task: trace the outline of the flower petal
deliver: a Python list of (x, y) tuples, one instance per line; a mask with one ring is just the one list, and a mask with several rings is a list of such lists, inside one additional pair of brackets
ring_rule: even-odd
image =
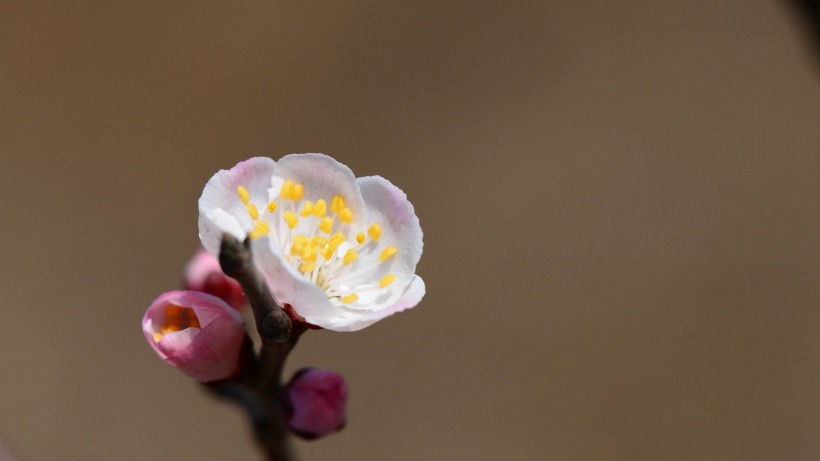
[[(356, 178), (351, 170), (347, 166), (324, 154), (312, 153), (286, 155), (277, 162), (274, 175), (278, 180), (274, 179), (275, 184), (288, 179), (304, 185), (304, 198), (314, 202), (319, 199), (324, 199), (327, 203), (329, 215), (331, 202), (335, 194), (343, 197), (347, 206), (353, 214), (353, 224), (359, 223), (363, 216), (364, 205)], [(278, 194), (278, 190), (273, 192)]]
[[(220, 299), (205, 293), (186, 291), (173, 291), (161, 295), (150, 305), (143, 318), (143, 332), (147, 341), (162, 359), (187, 375), (203, 382), (213, 381), (229, 377), (238, 369), (240, 353), (245, 334), (242, 317), (238, 312)], [(169, 314), (169, 308), (194, 310), (195, 322), (181, 322), (171, 323), (173, 331), (163, 332), (165, 326), (169, 326), (169, 320), (179, 313)]]
[(272, 159), (264, 157), (256, 157), (239, 163), (229, 170), (220, 170), (207, 183), (199, 200), (199, 231), (202, 245), (214, 255), (218, 254), (221, 238), (226, 232), (241, 240), (253, 229), (253, 221), (237, 192), (238, 187), (243, 187), (247, 190), (250, 201), (258, 207), (268, 204), (268, 190), (271, 186), (273, 172), (276, 164)]
[[(381, 176), (370, 176), (357, 179), (367, 208), (366, 219), (367, 226), (376, 223), (381, 227), (382, 234), (377, 242), (369, 241), (359, 253), (359, 266), (365, 269), (352, 271), (339, 277), (338, 282), (352, 287), (376, 283), (388, 274), (396, 274), (396, 279), (389, 288), (395, 295), (390, 299), (381, 301), (379, 306), (372, 306), (379, 310), (385, 304), (393, 304), (412, 280), (423, 249), (423, 234), (413, 206), (408, 200), (404, 192)], [(383, 250), (391, 246), (397, 249), (396, 254), (383, 262), (380, 258)]]
[(425, 294), (426, 289), (423, 281), (420, 276), (415, 276), (396, 302), (393, 305), (375, 312), (359, 311), (344, 308), (333, 317), (328, 319), (306, 318), (309, 322), (323, 327), (327, 329), (342, 332), (350, 332), (360, 330), (386, 317), (413, 307), (419, 303)]
[[(271, 239), (259, 239), (252, 242), (252, 252), (255, 264), (262, 274), (275, 299), (280, 306), (290, 304), (298, 315), (306, 318), (325, 312), (337, 310), (330, 302), (326, 294), (317, 286), (304, 278), (285, 258), (277, 244)], [(308, 322), (318, 326), (323, 325), (309, 321)]]

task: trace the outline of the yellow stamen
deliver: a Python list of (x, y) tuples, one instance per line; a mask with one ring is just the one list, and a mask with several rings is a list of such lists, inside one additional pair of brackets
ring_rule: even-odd
[(242, 186), (238, 186), (237, 189), (237, 193), (239, 197), (243, 204), (247, 205), (249, 202), (249, 194), (248, 190), (244, 187)]
[(171, 333), (185, 330), (189, 328), (201, 328), (199, 320), (192, 308), (187, 308), (174, 305), (169, 305), (165, 308), (164, 317), (164, 324), (159, 331), (152, 334), (153, 339), (158, 343), (164, 335)]
[(290, 199), (294, 201), (298, 201), (302, 199), (304, 194), (304, 188), (303, 184), (299, 183), (294, 185), (290, 195)]
[(380, 280), (379, 285), (380, 288), (383, 288), (389, 285), (394, 282), (397, 278), (398, 277), (394, 274), (387, 274)]
[(325, 260), (329, 260), (333, 254), (335, 250), (336, 249), (329, 246), (325, 248), (320, 252)]
[(328, 244), (330, 248), (334, 249), (334, 250), (346, 240), (345, 236), (341, 232), (337, 232), (331, 236)]
[(348, 223), (352, 222), (353, 218), (353, 214), (352, 211), (348, 208), (344, 208), (339, 214), (339, 219), (343, 222)]
[(364, 234), (360, 232), (356, 235), (356, 239), (357, 243), (361, 244), (364, 243), (366, 238)]
[(272, 212), (271, 213), (275, 211), (277, 207), (277, 205), (275, 201), (270, 201), (272, 202), (269, 202), (266, 208), (267, 208), (268, 212)]
[(357, 258), (357, 254), (353, 249), (349, 249), (346, 253), (343, 258), (343, 264), (346, 265), (350, 264), (356, 260)]
[(288, 179), (284, 183), (280, 192), (280, 196), (284, 199), (289, 199), (291, 196), (294, 186), (294, 182)]
[(331, 207), (331, 211), (338, 214), (342, 212), (346, 207), (346, 202), (344, 198), (340, 195), (336, 195), (332, 198)]
[(295, 228), (298, 224), (299, 221), (298, 218), (293, 212), (289, 211), (285, 211), (283, 214), (283, 218), (287, 224), (290, 229), (291, 229)]
[(327, 239), (321, 236), (316, 235), (312, 239), (312, 244), (318, 248), (322, 248), (326, 246), (327, 244)]
[(315, 262), (313, 261), (307, 261), (303, 263), (302, 263), (299, 269), (302, 273), (305, 273), (312, 272), (315, 267)]
[(291, 255), (295, 255), (301, 253), (308, 244), (309, 240), (306, 236), (300, 234), (293, 237), (293, 243), (291, 249)]
[(332, 230), (333, 224), (333, 219), (329, 217), (324, 217), (319, 225), (319, 229), (323, 232), (327, 234), (330, 234)]
[(317, 254), (317, 250), (316, 248), (309, 245), (308, 245), (301, 251), (301, 255), (300, 256), (302, 260), (309, 261), (315, 261)]
[(354, 302), (358, 299), (358, 295), (354, 293), (350, 294), (341, 298), (341, 302), (347, 304)]
[(268, 234), (270, 230), (268, 223), (264, 221), (256, 221), (253, 229), (249, 236), (253, 240)]
[(246, 206), (247, 211), (253, 220), (257, 220), (259, 218), (259, 214), (257, 209), (255, 205), (252, 203), (248, 203)]
[(298, 214), (303, 217), (308, 217), (312, 212), (314, 208), (314, 204), (309, 200), (307, 200), (304, 205), (302, 211)]
[(324, 218), (326, 214), (327, 206), (327, 205), (324, 199), (318, 199), (313, 208), (313, 214), (317, 217)]
[(388, 246), (381, 252), (380, 257), (381, 262), (384, 262), (392, 256), (398, 252), (397, 248), (393, 246)]
[(376, 223), (374, 223), (369, 227), (368, 232), (368, 233), (373, 241), (377, 241), (380, 239), (382, 232), (380, 225)]

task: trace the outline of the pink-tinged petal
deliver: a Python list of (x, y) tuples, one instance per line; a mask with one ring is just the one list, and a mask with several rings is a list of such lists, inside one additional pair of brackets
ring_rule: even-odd
[[(425, 294), (426, 290), (423, 280), (418, 276), (414, 276), (410, 283), (393, 304), (387, 307), (377, 311), (366, 311), (343, 308), (341, 313), (337, 312), (336, 315), (317, 324), (327, 329), (340, 332), (351, 332), (360, 330), (369, 326), (389, 316), (416, 306), (421, 300)], [(309, 322), (315, 323), (314, 319)]]
[(226, 232), (241, 240), (253, 229), (254, 223), (237, 192), (240, 186), (245, 188), (248, 192), (250, 202), (261, 209), (268, 203), (268, 190), (271, 186), (275, 163), (272, 159), (264, 157), (256, 157), (239, 163), (229, 170), (220, 170), (207, 183), (199, 200), (199, 230), (201, 242), (206, 249), (214, 255), (218, 254), (222, 235)]
[(352, 171), (347, 166), (324, 154), (312, 153), (294, 154), (287, 155), (277, 161), (274, 176), (282, 180), (290, 180), (304, 185), (304, 199), (310, 200), (314, 202), (319, 199), (325, 199), (329, 208), (333, 196), (338, 195), (343, 197), (347, 207), (353, 212), (353, 224), (359, 223), (363, 216), (364, 205), (356, 179)]
[(225, 301), (236, 309), (242, 309), (246, 304), (246, 299), (240, 284), (223, 273), (218, 260), (215, 256), (200, 248), (187, 264), (184, 273), (184, 284), (186, 290), (204, 292), (216, 296)]
[(255, 264), (262, 274), (275, 299), (280, 306), (290, 304), (294, 311), (310, 323), (321, 327), (324, 326), (309, 319), (314, 315), (336, 310), (329, 300), (327, 296), (319, 287), (305, 279), (284, 257), (279, 248), (272, 239), (259, 239), (252, 242), (252, 252)]
[[(308, 281), (290, 264), (285, 259), (278, 247), (269, 239), (260, 239), (252, 242), (252, 252), (255, 264), (262, 274), (277, 303), (281, 306), (289, 304), (293, 310), (309, 324), (335, 331), (355, 331), (373, 323), (388, 314), (380, 316), (376, 313), (365, 310), (358, 311), (346, 308), (337, 302), (333, 303), (321, 289)], [(358, 327), (361, 322), (365, 326)]]
[[(378, 306), (369, 306), (373, 309), (380, 309), (386, 304), (393, 304), (412, 280), (418, 262), (423, 250), (423, 234), (413, 206), (409, 201), (405, 193), (386, 179), (379, 176), (370, 176), (357, 179), (367, 208), (367, 225), (378, 224), (382, 231), (381, 237), (375, 242), (369, 240), (365, 248), (370, 251), (359, 251), (360, 265), (371, 269), (362, 271), (354, 271), (347, 276), (340, 278), (339, 282), (352, 287), (379, 280), (387, 274), (393, 274), (397, 277), (390, 287), (393, 292), (392, 298), (378, 300)], [(384, 263), (379, 260), (381, 252), (391, 245), (399, 251)]]
[(309, 368), (300, 370), (286, 387), (285, 392), (288, 414), (288, 426), (291, 431), (307, 439), (314, 439), (334, 432), (342, 428), (345, 423), (345, 413), (348, 390), (346, 382), (340, 374), (329, 370), (313, 369)]
[(189, 376), (202, 382), (211, 382), (229, 378), (239, 371), (240, 363), (240, 353), (245, 336), (245, 332), (241, 315), (219, 298), (205, 293), (186, 291), (173, 291), (160, 296), (148, 307), (142, 322), (145, 338), (159, 356), (166, 362)]

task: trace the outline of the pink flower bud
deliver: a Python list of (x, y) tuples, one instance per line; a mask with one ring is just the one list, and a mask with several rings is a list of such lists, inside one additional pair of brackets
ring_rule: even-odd
[(187, 264), (184, 274), (184, 284), (186, 290), (201, 291), (218, 297), (237, 309), (243, 308), (246, 304), (246, 300), (243, 290), (238, 282), (224, 274), (216, 257), (203, 249), (199, 249)]
[(287, 422), (291, 431), (300, 436), (307, 439), (315, 439), (339, 430), (345, 425), (345, 408), (347, 396), (347, 387), (346, 383), (341, 375), (333, 371), (309, 368), (305, 368), (297, 372), (286, 387), (285, 394), (288, 418)]
[(145, 338), (163, 360), (192, 378), (202, 382), (210, 382), (230, 378), (240, 370), (240, 354), (245, 336), (245, 331), (241, 315), (219, 298), (205, 293), (189, 291), (172, 291), (161, 295), (149, 306), (143, 318), (142, 325)]

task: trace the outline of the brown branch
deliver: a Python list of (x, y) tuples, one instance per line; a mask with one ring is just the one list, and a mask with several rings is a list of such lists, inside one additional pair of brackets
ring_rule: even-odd
[(238, 281), (242, 287), (253, 311), (257, 329), (263, 341), (284, 342), (288, 341), (291, 331), (291, 321), (289, 317), (275, 302), (262, 277), (255, 268), (253, 264), (249, 238), (241, 242), (229, 234), (224, 234), (221, 244), (219, 258), (220, 264), (224, 273)]
[(210, 390), (219, 397), (228, 399), (240, 405), (246, 412), (253, 426), (257, 441), (270, 461), (292, 461), (296, 459), (291, 452), (282, 404), (282, 387), (281, 376), (287, 357), (306, 328), (302, 323), (292, 323), (288, 315), (275, 301), (262, 277), (253, 265), (249, 238), (242, 242), (226, 233), (221, 243), (219, 259), (223, 272), (237, 280), (242, 286), (253, 312), (257, 330), (263, 342), (259, 354), (239, 376), (232, 380), (209, 384)]

